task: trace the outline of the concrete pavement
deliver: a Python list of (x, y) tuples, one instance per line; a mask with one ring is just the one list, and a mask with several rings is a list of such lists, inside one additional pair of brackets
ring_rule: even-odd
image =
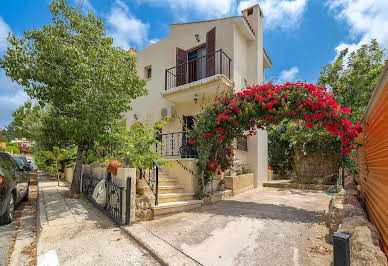
[(48, 179), (40, 176), (39, 185), (39, 203), (40, 233), (37, 250), (38, 256), (38, 266), (39, 264), (39, 256), (51, 250), (55, 250), (59, 260), (60, 265), (158, 265), (158, 263), (148, 252), (143, 249), (121, 232), (119, 228), (114, 224), (89, 202), (85, 199), (76, 199), (67, 197), (68, 187), (62, 182), (58, 188), (56, 181), (46, 180)]
[(0, 266), (4, 266), (5, 265), (8, 254), (9, 251), (12, 245), (13, 239), (15, 235), (16, 231), (14, 222), (10, 224), (0, 226)]
[(215, 204), (176, 214), (157, 220), (142, 223), (138, 225), (183, 253), (204, 265), (330, 265), (332, 258), (332, 247), (325, 240), (328, 230), (325, 224), (326, 220), (325, 212), (331, 197), (322, 192), (297, 190), (284, 190), (273, 188), (259, 188), (235, 196), (228, 200), (221, 201)]

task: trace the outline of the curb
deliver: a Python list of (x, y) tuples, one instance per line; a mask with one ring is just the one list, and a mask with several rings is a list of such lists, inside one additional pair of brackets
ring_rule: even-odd
[(131, 225), (133, 226), (120, 227), (121, 231), (140, 246), (146, 250), (155, 259), (162, 265), (169, 265), (173, 266), (184, 265), (197, 265), (203, 265), (197, 261), (173, 246), (167, 242), (146, 229), (140, 225)]

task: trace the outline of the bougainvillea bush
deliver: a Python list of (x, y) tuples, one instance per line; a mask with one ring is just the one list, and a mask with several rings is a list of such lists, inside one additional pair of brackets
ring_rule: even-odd
[(195, 146), (198, 151), (198, 176), (203, 187), (207, 184), (213, 175), (221, 173), (231, 167), (233, 161), (235, 140), (246, 135), (255, 135), (258, 129), (269, 127), (280, 122), (285, 118), (301, 122), (303, 126), (311, 129), (316, 126), (324, 128), (333, 135), (339, 138), (341, 142), (341, 154), (347, 154), (357, 147), (353, 140), (362, 131), (359, 124), (354, 125), (348, 118), (351, 112), (350, 108), (342, 107), (333, 99), (334, 95), (323, 88), (314, 85), (298, 82), (281, 85), (266, 84), (249, 87), (238, 93), (229, 92), (219, 97), (212, 103), (206, 106), (203, 111), (198, 117), (189, 138), (189, 143)]

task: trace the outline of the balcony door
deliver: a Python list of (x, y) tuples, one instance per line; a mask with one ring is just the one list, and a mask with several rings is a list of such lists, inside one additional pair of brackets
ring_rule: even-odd
[(192, 82), (195, 81), (200, 80), (206, 77), (206, 50), (205, 46), (189, 51), (187, 57), (188, 55), (188, 82)]

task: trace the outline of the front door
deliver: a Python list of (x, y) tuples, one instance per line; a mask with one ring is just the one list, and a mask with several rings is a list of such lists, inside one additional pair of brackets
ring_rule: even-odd
[(182, 145), (180, 149), (180, 154), (182, 158), (192, 158), (197, 157), (197, 152), (187, 141), (187, 133), (185, 132), (191, 131), (193, 128), (195, 121), (193, 116), (183, 116), (183, 130), (182, 141)]
[(192, 130), (194, 125), (194, 117), (192, 116), (183, 116), (183, 130), (184, 132)]
[(206, 74), (206, 51), (205, 47), (202, 47), (188, 52), (188, 82), (191, 82), (199, 80), (205, 78)]

